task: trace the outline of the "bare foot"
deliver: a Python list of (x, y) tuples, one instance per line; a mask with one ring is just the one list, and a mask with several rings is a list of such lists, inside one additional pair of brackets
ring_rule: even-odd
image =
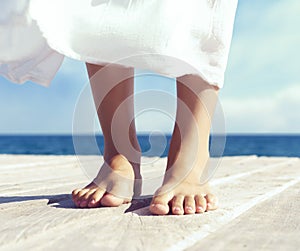
[[(157, 190), (153, 199), (150, 206), (150, 211), (154, 214), (161, 215), (165, 215), (170, 212), (176, 215), (203, 213), (206, 211), (213, 210), (217, 209), (218, 204), (218, 200), (216, 196), (212, 194), (208, 183), (201, 184), (200, 179), (201, 173), (197, 173), (197, 170), (202, 168), (195, 168), (191, 170), (187, 177), (180, 181), (180, 176), (183, 175), (181, 172), (183, 168), (178, 163), (172, 167), (173, 170), (169, 169), (164, 179), (162, 187)], [(196, 162), (195, 165), (200, 164), (202, 163)]]
[(93, 182), (81, 189), (77, 189), (72, 192), (74, 202), (77, 206), (82, 208), (103, 206), (118, 206), (124, 203), (131, 201), (134, 192), (139, 195), (139, 186), (135, 184), (134, 179), (142, 180), (139, 172), (140, 154), (140, 149), (136, 134), (134, 115), (134, 104), (133, 100), (134, 86), (134, 68), (122, 67), (115, 65), (104, 68), (101, 74), (95, 74), (104, 67), (103, 66), (86, 63), (89, 76), (93, 95), (99, 120), (104, 137), (104, 159), (106, 160)]
[(216, 209), (218, 202), (216, 197), (211, 192), (208, 184), (202, 184), (200, 179), (209, 159), (209, 138), (211, 123), (217, 99), (217, 90), (211, 86), (198, 76), (190, 75), (186, 75), (177, 79), (177, 107), (176, 120), (169, 151), (167, 168), (162, 187), (156, 191), (150, 206), (150, 210), (153, 214), (164, 215), (170, 212), (176, 215), (203, 213), (203, 212)]
[(131, 201), (133, 195), (134, 179), (134, 170), (132, 165), (123, 155), (119, 154), (113, 157), (102, 166), (96, 178), (89, 184), (85, 187), (81, 189), (77, 189), (73, 190), (72, 194), (73, 200), (76, 206), (83, 208), (91, 207), (108, 206), (118, 206), (124, 203), (127, 203)]
[(206, 211), (213, 210), (217, 209), (217, 200), (216, 196), (210, 193), (210, 189), (208, 184), (200, 185), (195, 182), (191, 182), (187, 179), (181, 183), (170, 191), (165, 193), (166, 188), (170, 188), (170, 183), (174, 182), (170, 181), (163, 185), (157, 192), (155, 197), (154, 197), (150, 207), (150, 211), (154, 214), (161, 215), (165, 215), (171, 212), (172, 214), (179, 215), (188, 214), (203, 213)]

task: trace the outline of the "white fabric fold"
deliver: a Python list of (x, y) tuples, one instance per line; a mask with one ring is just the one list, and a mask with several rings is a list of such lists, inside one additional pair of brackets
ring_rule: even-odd
[(170, 77), (179, 77), (186, 74), (198, 74), (211, 84), (221, 87), (223, 86), (224, 78), (230, 46), (237, 3), (237, 0), (98, 0), (2, 0), (0, 4), (3, 14), (0, 20), (0, 73), (14, 82), (22, 82), (29, 80), (45, 85), (49, 85), (60, 66), (64, 56), (96, 64), (119, 63), (125, 66), (149, 70)]

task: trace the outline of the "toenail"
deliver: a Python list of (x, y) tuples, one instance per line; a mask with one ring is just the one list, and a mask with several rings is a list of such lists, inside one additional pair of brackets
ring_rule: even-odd
[(96, 202), (94, 199), (90, 201), (90, 204), (95, 204)]
[(198, 209), (200, 212), (204, 212), (204, 211), (203, 207), (199, 206)]
[(157, 207), (161, 204), (151, 204), (152, 207)]
[(178, 207), (174, 207), (173, 210), (176, 212), (180, 212), (182, 210)]
[(207, 208), (211, 208), (211, 204), (209, 202), (207, 205)]
[(191, 211), (193, 210), (192, 207), (186, 207), (186, 210)]

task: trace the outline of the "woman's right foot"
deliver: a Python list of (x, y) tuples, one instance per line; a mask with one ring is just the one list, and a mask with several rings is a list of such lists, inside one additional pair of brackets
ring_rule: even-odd
[(81, 189), (76, 189), (72, 191), (72, 197), (74, 202), (77, 207), (85, 208), (89, 208), (103, 206), (109, 206), (114, 207), (131, 201), (133, 195), (134, 185), (134, 169), (132, 164), (128, 161), (126, 157), (120, 154), (117, 154), (104, 163), (95, 179), (89, 184), (85, 187)]

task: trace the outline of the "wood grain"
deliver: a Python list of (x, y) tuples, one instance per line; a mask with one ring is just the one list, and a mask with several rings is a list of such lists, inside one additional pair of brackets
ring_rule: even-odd
[[(273, 250), (277, 247), (288, 248), (283, 250), (293, 250), (299, 243), (297, 239), (300, 224), (297, 209), (299, 205), (300, 160), (296, 158), (272, 158), (251, 156), (241, 157), (228, 157), (224, 158), (212, 182), (215, 191), (220, 199), (220, 210), (199, 215), (175, 216), (154, 216), (150, 214), (148, 207), (151, 200), (150, 196), (116, 208), (78, 209), (74, 207), (69, 192), (76, 187), (80, 187), (87, 183), (89, 179), (82, 170), (77, 158), (73, 156), (26, 156), (0, 155), (0, 250), (61, 250), (74, 249), (95, 250), (185, 250), (225, 250), (258, 249)], [(143, 170), (143, 178), (161, 175), (167, 159), (143, 159), (148, 163), (153, 162)], [(84, 157), (88, 164), (99, 160), (98, 158)]]

